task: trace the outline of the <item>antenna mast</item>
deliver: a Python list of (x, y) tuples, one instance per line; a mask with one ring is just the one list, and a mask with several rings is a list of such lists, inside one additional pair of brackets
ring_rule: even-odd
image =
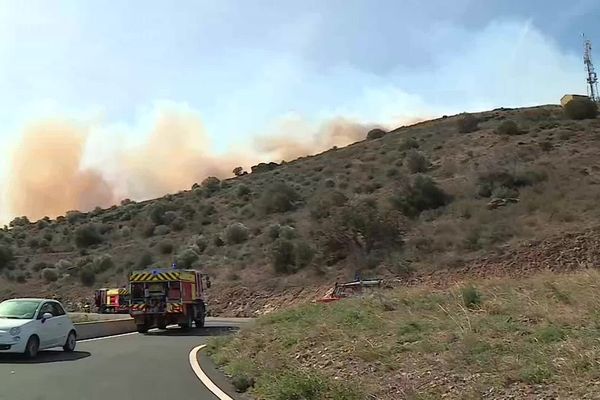
[(598, 79), (592, 61), (592, 45), (590, 40), (586, 39), (584, 41), (584, 63), (586, 67), (588, 88), (588, 95), (590, 99), (598, 103), (600, 100), (597, 83)]

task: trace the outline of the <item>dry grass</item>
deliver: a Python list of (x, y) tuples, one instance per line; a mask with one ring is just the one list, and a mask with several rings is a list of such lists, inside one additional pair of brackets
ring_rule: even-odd
[[(503, 279), (477, 281), (445, 291), (434, 291), (430, 288), (400, 289), (357, 299), (299, 307), (260, 318), (255, 325), (230, 338), (213, 340), (210, 349), (213, 359), (234, 377), (243, 376), (255, 382), (252, 392), (259, 399), (284, 399), (281, 394), (293, 371), (295, 384), (304, 384), (319, 395), (304, 395), (306, 399), (334, 398), (364, 398), (367, 394), (379, 399), (423, 399), (446, 398), (461, 399), (545, 396), (552, 398), (590, 398), (600, 380), (600, 346), (597, 339), (599, 331), (600, 274), (594, 270), (567, 275), (542, 274), (522, 281)], [(343, 389), (346, 397), (337, 394)]]

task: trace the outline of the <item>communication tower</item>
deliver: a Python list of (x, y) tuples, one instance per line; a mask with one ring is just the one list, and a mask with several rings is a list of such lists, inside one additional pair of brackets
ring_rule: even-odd
[(596, 102), (600, 102), (600, 100), (597, 83), (598, 79), (592, 61), (592, 46), (591, 41), (584, 36), (584, 63), (586, 68), (587, 76), (588, 90), (588, 95), (592, 100)]

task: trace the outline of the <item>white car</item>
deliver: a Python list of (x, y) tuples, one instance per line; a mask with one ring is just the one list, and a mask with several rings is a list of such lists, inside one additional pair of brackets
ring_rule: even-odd
[(36, 357), (39, 350), (47, 349), (62, 346), (65, 351), (70, 352), (74, 351), (76, 344), (76, 331), (73, 324), (60, 303), (54, 300), (22, 298), (7, 300), (0, 303), (0, 353), (21, 353), (30, 358)]

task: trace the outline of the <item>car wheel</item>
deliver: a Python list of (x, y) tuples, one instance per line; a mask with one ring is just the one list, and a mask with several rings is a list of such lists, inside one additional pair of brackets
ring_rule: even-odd
[(75, 350), (76, 344), (76, 335), (74, 331), (71, 331), (68, 336), (66, 340), (64, 347), (63, 345), (63, 350), (67, 352), (72, 352)]
[(30, 358), (35, 358), (37, 355), (39, 351), (39, 340), (37, 336), (34, 336), (30, 337), (26, 345), (25, 351), (24, 353), (25, 357)]

